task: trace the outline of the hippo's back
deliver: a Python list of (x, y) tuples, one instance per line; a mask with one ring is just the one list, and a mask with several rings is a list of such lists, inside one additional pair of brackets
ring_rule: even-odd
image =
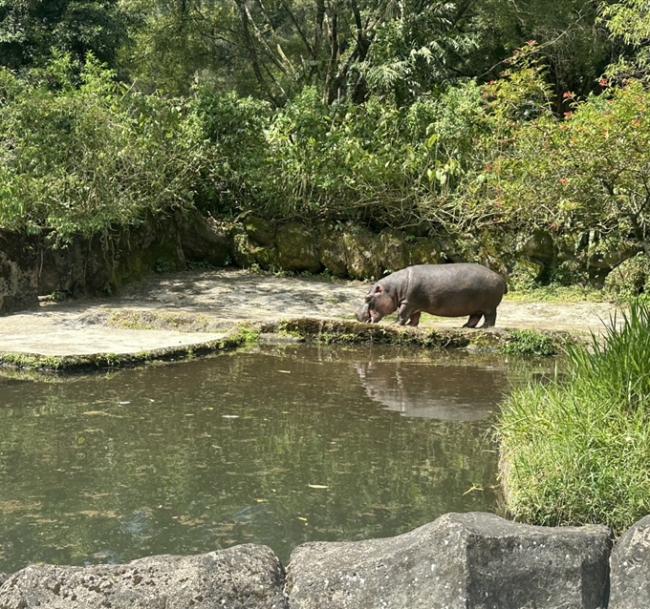
[(478, 311), (491, 311), (496, 309), (507, 289), (505, 281), (501, 275), (479, 264), (473, 263), (451, 263), (437, 265), (431, 264), (415, 265), (411, 267), (411, 282), (412, 299), (421, 301), (423, 311), (431, 308), (436, 310), (435, 314), (446, 316), (455, 316), (468, 315)]

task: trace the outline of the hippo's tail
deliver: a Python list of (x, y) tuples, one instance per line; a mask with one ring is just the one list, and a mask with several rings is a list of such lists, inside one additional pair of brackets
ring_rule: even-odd
[(508, 288), (507, 283), (504, 282), (504, 295), (508, 293)]

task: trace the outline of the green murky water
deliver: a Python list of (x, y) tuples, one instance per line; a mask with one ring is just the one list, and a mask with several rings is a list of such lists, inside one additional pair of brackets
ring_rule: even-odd
[(496, 453), (489, 432), (497, 403), (512, 382), (521, 381), (522, 371), (503, 364), (376, 348), (327, 348), (293, 346), (220, 356), (213, 359), (131, 370), (52, 383), (0, 379), (0, 571), (12, 571), (34, 561), (74, 564), (128, 560), (149, 554), (202, 552), (245, 542), (267, 543), (285, 560), (294, 546), (308, 540), (354, 539), (399, 534), (449, 511), (496, 509)]

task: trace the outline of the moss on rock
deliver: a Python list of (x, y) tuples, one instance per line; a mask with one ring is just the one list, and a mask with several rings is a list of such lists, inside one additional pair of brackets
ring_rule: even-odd
[(432, 239), (424, 238), (419, 238), (406, 246), (408, 251), (410, 264), (437, 264), (443, 262), (442, 248), (438, 242)]
[(279, 261), (278, 252), (272, 247), (264, 247), (254, 244), (245, 232), (238, 232), (233, 235), (233, 255), (235, 262), (239, 267), (246, 268), (256, 265), (267, 270), (273, 270), (281, 268)]
[(356, 279), (366, 279), (377, 278), (381, 276), (382, 269), (380, 251), (378, 244), (377, 236), (365, 229), (358, 228), (345, 230), (342, 235), (342, 240), (345, 248), (347, 264), (347, 268), (349, 276)]
[(251, 330), (247, 327), (239, 327), (228, 335), (220, 339), (186, 345), (163, 348), (133, 353), (114, 353), (106, 352), (94, 354), (56, 356), (24, 353), (0, 352), (0, 366), (7, 366), (22, 369), (31, 369), (56, 372), (80, 372), (123, 367), (129, 367), (155, 361), (177, 361), (234, 349), (250, 342)]
[(606, 278), (605, 283), (606, 290), (613, 294), (620, 296), (634, 296), (643, 293), (650, 293), (650, 256), (644, 253), (640, 253), (635, 256), (624, 261), (610, 272)]
[(525, 258), (520, 258), (515, 263), (508, 277), (508, 283), (509, 287), (515, 290), (528, 290), (538, 286), (544, 272), (544, 267), (541, 263)]
[(406, 236), (402, 233), (398, 231), (383, 231), (378, 236), (378, 252), (383, 269), (382, 270), (390, 273), (401, 269), (409, 265), (410, 259), (406, 243)]
[(304, 271), (316, 273), (322, 269), (317, 237), (314, 231), (298, 223), (293, 223), (282, 226), (278, 229), (276, 238), (280, 267), (284, 270), (298, 272)]
[(253, 242), (261, 246), (269, 247), (275, 245), (276, 232), (276, 228), (272, 222), (258, 216), (251, 215), (246, 217), (243, 223), (244, 230)]
[(348, 272), (345, 246), (340, 231), (334, 230), (329, 231), (325, 230), (320, 234), (320, 260), (324, 268), (328, 270), (331, 274), (342, 278), (348, 276)]

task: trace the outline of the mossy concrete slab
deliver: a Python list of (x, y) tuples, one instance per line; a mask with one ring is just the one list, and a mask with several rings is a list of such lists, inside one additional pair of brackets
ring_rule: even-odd
[[(44, 304), (39, 309), (0, 317), (0, 363), (50, 368), (56, 359), (73, 364), (80, 361), (93, 367), (135, 363), (152, 359), (171, 359), (200, 351), (219, 350), (225, 337), (235, 335), (242, 323), (260, 329), (270, 325), (284, 332), (292, 332), (290, 325), (279, 325), (282, 320), (308, 320), (293, 331), (310, 339), (355, 342), (377, 339), (428, 346), (462, 347), (469, 345), (490, 348), (508, 341), (506, 329), (534, 329), (551, 335), (556, 332), (578, 335), (600, 332), (615, 308), (607, 303), (526, 303), (506, 301), (500, 306), (496, 333), (460, 329), (465, 319), (434, 318), (423, 314), (420, 331), (399, 330), (390, 318), (374, 327), (354, 322), (354, 313), (368, 289), (370, 283), (329, 279), (321, 277), (281, 276), (238, 270), (204, 271), (152, 276), (125, 289), (121, 295), (103, 299)], [(314, 330), (325, 319), (332, 327)]]

